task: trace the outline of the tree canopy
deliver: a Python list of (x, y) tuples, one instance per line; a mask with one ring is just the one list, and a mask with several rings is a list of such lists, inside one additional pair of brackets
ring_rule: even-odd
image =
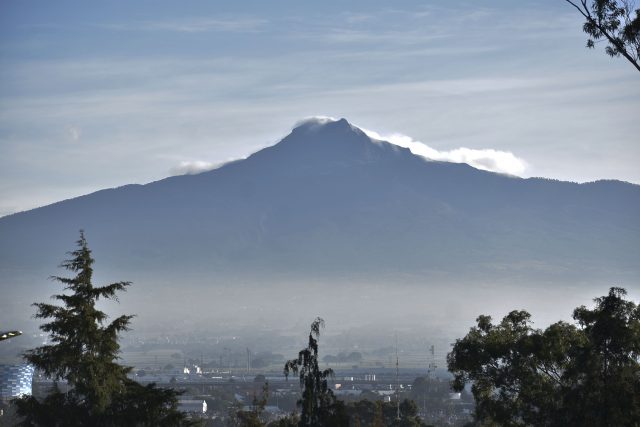
[(640, 307), (625, 299), (626, 291), (620, 288), (611, 288), (608, 295), (595, 299), (595, 308), (577, 307), (572, 315), (577, 324), (558, 322), (543, 330), (532, 328), (529, 312), (513, 310), (496, 325), (489, 316), (478, 316), (477, 323), (464, 338), (457, 340), (448, 358), (448, 368), (454, 375), (454, 389), (461, 391), (469, 382), (476, 402), (476, 417), (478, 421), (510, 426), (533, 425), (563, 426), (568, 425), (617, 426), (632, 426), (640, 424)]
[(122, 281), (99, 287), (92, 285), (93, 266), (94, 261), (82, 230), (76, 251), (68, 253), (72, 256), (60, 266), (76, 274), (72, 278), (56, 276), (51, 278), (64, 285), (65, 292), (52, 296), (63, 305), (36, 303), (36, 318), (51, 320), (39, 327), (48, 334), (50, 343), (29, 351), (24, 355), (25, 359), (46, 376), (56, 380), (65, 380), (70, 390), (64, 393), (57, 388), (41, 401), (30, 395), (17, 400), (17, 414), (23, 417), (21, 425), (26, 426), (148, 426), (173, 426), (190, 425), (183, 414), (177, 411), (177, 392), (165, 389), (157, 389), (154, 384), (143, 386), (127, 377), (132, 368), (117, 363), (119, 353), (118, 334), (127, 330), (133, 316), (123, 315), (106, 324), (107, 315), (96, 308), (96, 302), (101, 298), (117, 300), (117, 293), (126, 289), (132, 283)]
[(586, 19), (582, 29), (588, 36), (587, 47), (594, 48), (596, 43), (600, 41), (606, 41), (605, 53), (613, 57), (623, 56), (640, 72), (640, 9), (635, 9), (633, 0), (593, 0), (589, 2), (585, 0), (564, 0), (575, 8)]
[(345, 412), (342, 402), (337, 401), (326, 380), (333, 375), (332, 369), (320, 370), (318, 360), (318, 341), (320, 334), (320, 330), (324, 325), (324, 320), (319, 317), (312, 322), (307, 347), (299, 351), (298, 358), (287, 361), (284, 368), (284, 373), (287, 378), (290, 373), (299, 374), (300, 385), (302, 389), (302, 398), (298, 401), (298, 405), (301, 409), (299, 426), (348, 426), (348, 418)]

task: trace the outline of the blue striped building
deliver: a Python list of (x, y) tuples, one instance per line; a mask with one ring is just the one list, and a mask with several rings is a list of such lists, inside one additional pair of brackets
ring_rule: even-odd
[(0, 398), (3, 400), (7, 400), (24, 395), (32, 395), (32, 381), (34, 372), (34, 368), (32, 365), (24, 364), (18, 365), (0, 365)]

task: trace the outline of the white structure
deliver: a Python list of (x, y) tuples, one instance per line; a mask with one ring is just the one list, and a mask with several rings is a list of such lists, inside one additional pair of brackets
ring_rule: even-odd
[(207, 409), (207, 405), (205, 400), (195, 399), (178, 399), (178, 410), (182, 412), (189, 413), (195, 413), (202, 414), (206, 413)]

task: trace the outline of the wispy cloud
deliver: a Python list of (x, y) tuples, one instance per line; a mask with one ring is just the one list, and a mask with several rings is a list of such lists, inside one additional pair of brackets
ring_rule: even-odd
[[(332, 28), (320, 35), (325, 41), (335, 43), (367, 43), (372, 44), (389, 43), (395, 45), (410, 45), (412, 44), (425, 45), (434, 40), (444, 39), (447, 35), (441, 34), (426, 33), (422, 31), (397, 30), (393, 31), (377, 31), (366, 29)], [(318, 34), (310, 34), (307, 36), (317, 38)]]
[[(476, 167), (518, 175), (526, 167), (524, 174), (582, 181), (608, 177), (638, 182), (637, 112), (640, 89), (625, 64), (585, 50), (580, 19), (559, 3), (542, 8), (530, 2), (489, 2), (471, 7), (453, 2), (405, 2), (391, 6), (328, 4), (320, 8), (293, 2), (291, 8), (260, 7), (249, 11), (239, 3), (229, 3), (225, 13), (209, 1), (208, 6), (169, 16), (156, 8), (148, 14), (116, 13), (75, 15), (64, 18), (18, 19), (0, 43), (0, 199), (6, 200), (5, 213), (115, 185), (149, 182), (176, 173), (197, 173), (232, 158), (239, 158), (278, 140), (295, 119), (320, 112), (356, 121), (378, 131), (381, 136), (433, 159), (470, 163)], [(387, 136), (399, 129), (427, 145), (401, 135)], [(72, 184), (55, 193), (55, 186)]]
[(431, 160), (442, 161), (457, 163), (465, 163), (478, 169), (494, 172), (518, 176), (522, 176), (527, 168), (527, 163), (522, 159), (507, 151), (503, 151), (492, 149), (473, 149), (462, 147), (447, 151), (439, 151), (421, 142), (413, 140), (410, 136), (397, 133), (387, 135), (383, 135), (365, 128), (359, 128), (372, 138), (380, 140), (387, 141), (396, 145), (410, 149), (412, 153), (416, 154)]
[(178, 165), (170, 170), (170, 174), (173, 176), (180, 175), (188, 175), (197, 174), (203, 172), (209, 171), (218, 167), (220, 165), (205, 161), (181, 161)]
[(160, 21), (142, 21), (120, 24), (100, 24), (99, 27), (106, 29), (118, 31), (163, 31), (185, 33), (226, 32), (258, 32), (269, 22), (265, 19), (249, 17), (204, 17), (198, 18), (181, 19)]
[(81, 137), (82, 133), (82, 129), (80, 127), (76, 126), (69, 126), (67, 129), (67, 133), (69, 137), (72, 141), (79, 141)]
[[(522, 176), (527, 167), (527, 162), (510, 152), (492, 149), (472, 149), (464, 147), (446, 151), (437, 150), (404, 134), (396, 133), (385, 135), (360, 126), (354, 125), (372, 139), (388, 142), (398, 146), (410, 149), (412, 153), (430, 160), (458, 163), (465, 163), (478, 169), (517, 176)], [(311, 116), (297, 122), (296, 127), (301, 125), (312, 126), (319, 126), (339, 120), (334, 117), (318, 115), (320, 116)]]

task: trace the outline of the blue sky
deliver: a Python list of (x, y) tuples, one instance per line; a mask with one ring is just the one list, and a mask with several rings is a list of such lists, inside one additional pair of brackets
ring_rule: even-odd
[(282, 138), (300, 118), (318, 115), (344, 117), (355, 124), (400, 141), (421, 142), (444, 158), (467, 148), (468, 152), (509, 155), (521, 162), (517, 174), (580, 181), (611, 178), (640, 183), (638, 121), (640, 117), (640, 76), (625, 60), (606, 57), (601, 47), (587, 51), (580, 17), (563, 0), (515, 1), (292, 1), (105, 1), (0, 1), (0, 216), (108, 187), (153, 181), (185, 170), (203, 168), (245, 156)]

